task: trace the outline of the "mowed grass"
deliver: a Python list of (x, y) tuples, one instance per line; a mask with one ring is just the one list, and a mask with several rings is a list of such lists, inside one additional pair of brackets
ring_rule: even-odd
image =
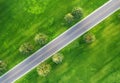
[[(118, 19), (118, 15), (120, 11), (119, 11), (113, 15), (90, 31), (94, 33), (95, 34), (97, 39), (94, 43), (90, 44), (86, 44), (82, 42), (82, 37), (71, 44), (65, 48), (61, 51), (65, 56), (65, 58), (62, 64), (58, 65), (53, 64), (51, 61), (49, 61), (52, 65), (52, 70), (50, 74), (46, 77), (44, 78), (37, 75), (36, 69), (35, 69), (16, 82), (17, 83), (112, 83), (114, 82), (119, 83), (120, 73), (119, 74), (120, 70), (119, 71), (120, 66), (119, 61), (120, 61), (119, 52), (120, 54), (119, 48), (120, 50), (120, 36), (119, 38), (120, 32), (120, 23), (119, 25), (120, 19)], [(15, 66), (18, 63), (24, 59), (29, 56), (20, 54), (18, 50), (19, 46), (23, 43), (29, 41), (35, 45), (35, 51), (41, 47), (37, 46), (36, 46), (33, 39), (35, 34), (39, 32), (45, 33), (49, 36), (49, 40), (52, 40), (67, 29), (70, 27), (66, 26), (63, 26), (63, 19), (65, 14), (69, 12), (70, 12), (73, 7), (79, 6), (83, 9), (84, 15), (84, 17), (100, 6), (108, 0), (101, 1), (93, 0), (81, 0), (83, 1), (78, 0), (72, 1), (66, 0), (62, 1), (58, 0), (54, 0), (54, 1), (50, 0), (44, 12), (44, 13), (36, 15), (37, 14), (32, 14), (23, 10), (21, 5), (24, 1), (22, 0), (15, 3), (16, 1), (15, 0), (11, 0), (6, 2), (1, 0), (0, 4), (2, 4), (0, 11), (1, 12), (0, 17), (2, 18), (0, 21), (0, 30), (1, 28), (0, 35), (0, 42), (1, 46), (0, 51), (0, 59), (4, 60), (8, 65), (8, 70)]]

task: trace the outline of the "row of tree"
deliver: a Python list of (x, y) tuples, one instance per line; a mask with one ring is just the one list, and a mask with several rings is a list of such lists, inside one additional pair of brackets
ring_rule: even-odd
[[(48, 41), (48, 38), (45, 34), (39, 33), (35, 35), (34, 39), (35, 43), (41, 46), (45, 45)], [(19, 51), (20, 53), (25, 54), (29, 54), (34, 50), (34, 46), (30, 43), (26, 42), (27, 43), (24, 43), (20, 46)]]
[[(73, 8), (72, 12), (65, 15), (64, 19), (68, 25), (69, 24), (73, 22), (73, 21), (77, 19), (81, 19), (83, 15), (82, 13), (82, 9), (78, 7), (74, 8)], [(41, 63), (37, 68), (37, 71), (39, 75), (44, 77), (48, 75), (50, 72), (52, 68), (53, 67), (49, 64), (45, 62)], [(96, 38), (94, 34), (92, 33), (87, 33), (83, 36), (83, 40), (87, 43), (91, 43), (94, 42)], [(52, 57), (52, 61), (56, 64), (58, 64), (62, 63), (62, 62), (64, 58), (63, 54), (59, 53), (54, 54)], [(35, 40), (36, 42), (42, 44), (43, 43), (44, 45), (45, 41), (48, 41), (45, 39), (44, 38), (47, 38), (44, 34), (43, 38), (44, 40), (41, 41), (41, 39), (38, 39), (42, 37), (40, 35), (36, 35)]]
[[(26, 54), (31, 53), (34, 48), (35, 47), (31, 44), (27, 42), (27, 43), (22, 44), (19, 49), (20, 53)], [(34, 39), (36, 43), (37, 44), (41, 45), (41, 46), (46, 44), (48, 40), (48, 37), (44, 34), (39, 33), (39, 34), (36, 35)], [(96, 38), (94, 34), (92, 33), (86, 33), (83, 37), (85, 42), (88, 43), (93, 43), (91, 42), (95, 41)], [(53, 59), (55, 57), (54, 55)], [(59, 54), (58, 53), (58, 55), (59, 55)]]
[[(47, 76), (50, 72), (52, 68), (53, 67), (49, 64), (44, 62), (40, 64), (37, 68), (38, 75), (39, 75), (43, 77)], [(59, 53), (57, 53), (52, 56), (52, 60), (55, 64), (59, 64), (62, 63), (64, 57), (63, 54)]]
[[(37, 71), (40, 76), (47, 76), (48, 74), (49, 72), (50, 74), (51, 68), (52, 68), (50, 64), (44, 63), (41, 64), (37, 67)], [(40, 33), (39, 33), (35, 35), (34, 40), (36, 44), (41, 46), (45, 45), (48, 41), (48, 36), (44, 34)], [(25, 54), (29, 54), (33, 51), (34, 47), (33, 45), (27, 42), (28, 43), (24, 43), (20, 46), (19, 51), (20, 53)], [(63, 63), (62, 62), (64, 57), (63, 54), (59, 53), (57, 53), (52, 56), (52, 61), (57, 64)]]
[(73, 8), (71, 13), (66, 14), (64, 18), (65, 22), (68, 24), (72, 23), (73, 21), (77, 19), (81, 19), (83, 15), (82, 10), (80, 7), (77, 7)]

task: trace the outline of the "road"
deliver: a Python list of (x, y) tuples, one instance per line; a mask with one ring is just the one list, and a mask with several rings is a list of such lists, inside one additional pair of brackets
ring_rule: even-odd
[(42, 62), (44, 61), (60, 50), (66, 46), (79, 37), (92, 28), (99, 23), (112, 14), (119, 9), (120, 9), (120, 0), (111, 0), (109, 1), (99, 8), (92, 13), (84, 19), (73, 26), (62, 34), (53, 40), (42, 48), (40, 49), (29, 57), (17, 65), (5, 74), (4, 75), (0, 77), (0, 83), (12, 83), (24, 75), (37, 66)]

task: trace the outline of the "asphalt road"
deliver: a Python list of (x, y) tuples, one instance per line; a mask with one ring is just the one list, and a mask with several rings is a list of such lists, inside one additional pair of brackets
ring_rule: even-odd
[(110, 15), (119, 9), (120, 9), (120, 0), (111, 0), (109, 1), (105, 4), (96, 10), (84, 19), (76, 24), (76, 25), (73, 26), (62, 34), (46, 45), (42, 48), (40, 49), (29, 57), (17, 65), (12, 69), (5, 74), (1, 77), (0, 78), (0, 83), (12, 83), (21, 77), (34, 68), (39, 65), (39, 64), (47, 59), (55, 53), (62, 49), (63, 48), (76, 39), (92, 28), (96, 25), (102, 21)]

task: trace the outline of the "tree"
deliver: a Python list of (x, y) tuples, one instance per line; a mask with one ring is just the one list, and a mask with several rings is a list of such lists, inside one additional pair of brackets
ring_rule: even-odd
[(69, 13), (65, 15), (64, 20), (69, 24), (73, 22), (74, 18), (74, 16), (70, 13)]
[(73, 16), (78, 19), (81, 18), (82, 18), (83, 14), (82, 13), (82, 9), (79, 7), (75, 7), (74, 9), (73, 7), (72, 14)]
[(40, 64), (37, 68), (37, 71), (39, 75), (44, 77), (48, 75), (50, 73), (51, 69), (51, 65), (46, 63), (44, 63)]
[(34, 39), (37, 44), (44, 45), (47, 43), (48, 39), (48, 38), (45, 34), (39, 33), (37, 34), (36, 35)]
[(1, 74), (6, 70), (7, 64), (4, 62), (0, 60), (0, 74)]
[(25, 43), (21, 45), (19, 49), (20, 52), (24, 54), (30, 54), (28, 53), (32, 52), (33, 48), (33, 44), (32, 46), (30, 43)]
[(57, 64), (62, 63), (64, 57), (63, 54), (57, 53), (53, 55), (52, 60), (53, 62)]
[(96, 38), (94, 34), (92, 33), (88, 33), (83, 36), (84, 37), (84, 41), (87, 43), (91, 43), (95, 41)]

